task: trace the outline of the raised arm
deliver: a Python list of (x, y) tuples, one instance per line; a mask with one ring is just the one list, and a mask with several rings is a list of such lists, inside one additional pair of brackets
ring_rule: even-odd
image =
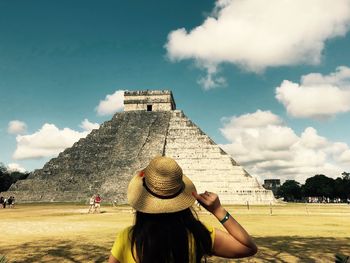
[(239, 258), (251, 256), (257, 253), (257, 247), (253, 240), (243, 227), (231, 216), (227, 212), (220, 202), (218, 195), (214, 193), (208, 192), (198, 194), (194, 192), (193, 195), (202, 206), (216, 217), (223, 225), (227, 231), (227, 232), (216, 229), (216, 233), (214, 243), (214, 249), (213, 253), (217, 256), (229, 258)]

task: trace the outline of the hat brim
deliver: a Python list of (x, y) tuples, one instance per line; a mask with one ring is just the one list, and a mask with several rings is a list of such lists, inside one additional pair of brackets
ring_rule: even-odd
[(177, 212), (185, 209), (191, 207), (196, 200), (191, 193), (196, 192), (196, 189), (193, 183), (187, 176), (183, 175), (182, 178), (185, 186), (183, 191), (177, 196), (173, 198), (169, 199), (164, 199), (158, 198), (154, 196), (147, 191), (143, 185), (143, 178), (138, 174), (131, 179), (129, 185), (127, 194), (128, 202), (135, 210), (146, 213), (168, 213)]

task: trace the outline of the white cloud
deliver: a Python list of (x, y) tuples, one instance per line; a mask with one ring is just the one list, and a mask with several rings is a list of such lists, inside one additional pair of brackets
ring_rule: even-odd
[(262, 111), (258, 110), (257, 112), (224, 119), (223, 126), (220, 130), (229, 143), (220, 146), (234, 157), (233, 158), (246, 168), (251, 174), (261, 179), (270, 178), (295, 179), (302, 183), (307, 178), (316, 174), (323, 173), (328, 176), (335, 177), (340, 176), (341, 172), (350, 169), (350, 148), (346, 143), (329, 141), (327, 138), (320, 136), (314, 128), (308, 127), (299, 135), (292, 129), (284, 124), (282, 119), (269, 111)]
[(307, 75), (302, 76), (302, 81), (303, 85), (310, 86), (315, 86), (324, 85), (328, 84), (334, 86), (346, 87), (350, 87), (350, 68), (349, 68), (345, 66), (341, 66), (337, 67), (335, 72), (331, 73), (328, 75), (323, 75), (319, 73), (311, 73)]
[(37, 159), (39, 158), (56, 156), (60, 152), (67, 148), (72, 146), (73, 144), (81, 138), (86, 137), (89, 131), (80, 132), (67, 128), (61, 129), (57, 128), (54, 124), (50, 124), (46, 123), (36, 132), (32, 134), (28, 135), (19, 135), (16, 137), (17, 145), (16, 149), (13, 155), (13, 159)]
[(345, 151), (339, 156), (339, 161), (341, 162), (350, 163), (350, 151), (349, 149)]
[(201, 68), (206, 70), (207, 75), (206, 76), (202, 76), (198, 79), (197, 83), (202, 86), (205, 90), (207, 90), (219, 87), (223, 87), (227, 85), (226, 79), (222, 77), (218, 77), (216, 76), (219, 70), (218, 66), (217, 64), (205, 63), (197, 63), (197, 66)]
[(323, 75), (318, 73), (312, 73), (301, 77), (301, 82), (300, 84), (285, 80), (276, 89), (276, 97), (278, 101), (284, 105), (289, 115), (300, 118), (312, 118), (319, 119), (328, 118), (338, 113), (346, 112), (350, 111), (350, 68), (343, 66), (337, 68), (336, 72), (327, 75)]
[(315, 129), (311, 127), (307, 127), (301, 135), (300, 139), (300, 143), (305, 147), (311, 149), (317, 149), (322, 147), (327, 146), (327, 139), (318, 135), (316, 129)]
[(10, 134), (22, 134), (26, 132), (27, 127), (26, 123), (18, 120), (13, 120), (8, 123), (8, 127), (7, 132)]
[(22, 173), (26, 172), (26, 169), (20, 166), (19, 164), (15, 163), (11, 163), (7, 165), (7, 169), (9, 172), (13, 172), (17, 171)]
[(272, 111), (266, 111), (258, 110), (254, 113), (249, 113), (242, 115), (238, 117), (224, 118), (223, 119), (224, 123), (229, 121), (231, 126), (244, 128), (259, 127), (264, 127), (270, 124), (275, 125), (282, 124), (283, 122), (281, 118), (271, 112)]
[(99, 105), (96, 108), (97, 113), (102, 116), (106, 115), (110, 115), (113, 114), (118, 111), (122, 111), (124, 107), (124, 92), (123, 90), (119, 90), (114, 93), (106, 96), (105, 100), (100, 101)]
[[(350, 23), (350, 0), (282, 0), (218, 0), (211, 16), (205, 19), (203, 23), (189, 31), (183, 28), (178, 29), (169, 33), (167, 42), (165, 46), (169, 58), (173, 61), (188, 59), (193, 59), (204, 69), (212, 68), (210, 73), (208, 69), (208, 80), (212, 79), (215, 72), (215, 66), (221, 63), (230, 63), (235, 64), (248, 71), (260, 72), (269, 67), (302, 64), (319, 64), (326, 40), (339, 36), (344, 36), (349, 29)], [(202, 81), (208, 87), (210, 82)]]
[(97, 129), (101, 126), (97, 123), (93, 123), (89, 121), (89, 120), (85, 118), (80, 125), (80, 127), (86, 131), (92, 131), (93, 129)]

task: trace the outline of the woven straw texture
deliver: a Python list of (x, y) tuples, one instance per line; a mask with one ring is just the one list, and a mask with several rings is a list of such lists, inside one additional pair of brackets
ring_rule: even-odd
[[(172, 158), (159, 156), (153, 159), (145, 169), (135, 175), (130, 182), (128, 188), (128, 201), (131, 206), (138, 211), (148, 213), (170, 213), (183, 210), (193, 205), (196, 199), (192, 196), (192, 192), (196, 192), (196, 188), (190, 179), (184, 175), (183, 175), (181, 167)], [(159, 198), (151, 194), (149, 191), (165, 198)], [(179, 193), (178, 195), (172, 198), (166, 198), (175, 195)], [(144, 181), (148, 189), (148, 191), (144, 185)]]

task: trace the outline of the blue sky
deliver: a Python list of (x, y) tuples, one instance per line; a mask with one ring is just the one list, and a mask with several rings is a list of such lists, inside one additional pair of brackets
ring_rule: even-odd
[[(0, 1), (0, 162), (13, 168), (23, 168), (30, 171), (42, 167), (45, 162), (89, 132), (91, 128), (111, 118), (111, 114), (99, 115), (97, 110), (101, 102), (110, 103), (106, 97), (120, 90), (169, 89), (173, 91), (177, 106), (251, 173), (259, 178), (304, 179), (319, 172), (334, 177), (339, 176), (342, 171), (350, 170), (349, 130), (350, 126), (350, 2), (346, 0), (333, 1), (323, 0), (302, 1), (253, 0), (241, 1), (143, 1), (15, 1)], [(116, 105), (115, 111), (122, 110), (121, 105)]]

